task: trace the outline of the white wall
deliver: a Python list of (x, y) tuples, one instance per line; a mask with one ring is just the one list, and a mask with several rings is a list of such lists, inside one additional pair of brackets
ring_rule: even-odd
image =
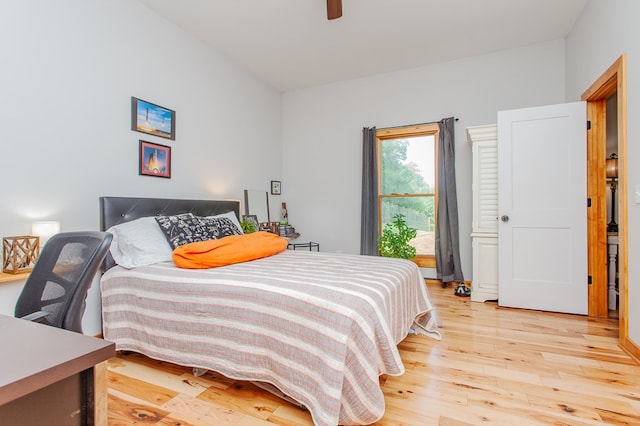
[(465, 279), (471, 279), (471, 150), (466, 138), (465, 127), (497, 123), (497, 111), (564, 102), (564, 40), (557, 40), (542, 44), (425, 67), (379, 75), (286, 93), (283, 102), (283, 200), (287, 202), (290, 220), (302, 235), (301, 239), (320, 242), (322, 251), (359, 253), (360, 235), (360, 214), (362, 130), (364, 126), (390, 127), (432, 121), (451, 116), (460, 117), (456, 125), (456, 172), (460, 219), (461, 255)]
[(591, 0), (574, 28), (567, 38), (566, 45), (567, 99), (571, 101), (580, 99), (582, 93), (612, 64), (625, 52), (627, 56), (627, 132), (628, 148), (626, 162), (628, 166), (626, 177), (627, 184), (627, 194), (620, 194), (628, 199), (628, 282), (629, 286), (628, 293), (629, 302), (628, 317), (630, 339), (640, 346), (640, 264), (636, 261), (640, 256), (640, 205), (635, 202), (635, 186), (640, 184), (640, 168), (636, 166), (640, 161), (640, 123), (637, 119), (640, 114), (640, 88), (638, 77), (640, 73), (640, 27), (637, 22), (640, 12), (640, 3), (635, 0), (595, 1)]
[[(2, 185), (2, 201), (0, 205), (0, 236), (28, 235), (33, 219), (59, 220), (63, 231), (99, 228), (98, 197), (102, 195), (202, 198), (242, 198), (243, 188), (268, 190), (270, 179), (280, 179), (282, 167), (281, 144), (281, 94), (236, 67), (136, 1), (126, 0), (9, 0), (0, 5), (0, 119), (3, 125), (0, 140), (0, 181)], [(135, 96), (175, 110), (177, 118), (175, 141), (130, 131), (130, 96)], [(161, 143), (172, 147), (172, 179), (138, 176), (138, 139)], [(85, 317), (85, 334), (100, 333), (99, 292), (94, 284)], [(14, 304), (16, 285), (0, 284), (1, 314)]]

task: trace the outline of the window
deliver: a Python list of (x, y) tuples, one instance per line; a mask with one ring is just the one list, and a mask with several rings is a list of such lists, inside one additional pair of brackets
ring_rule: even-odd
[(437, 144), (439, 129), (438, 124), (427, 124), (376, 130), (378, 167), (378, 182), (379, 236), (386, 223), (392, 222), (396, 214), (403, 214), (407, 225), (417, 230), (417, 236), (409, 243), (416, 248), (417, 255), (414, 261), (421, 267), (435, 267), (435, 232), (437, 199), (436, 172)]

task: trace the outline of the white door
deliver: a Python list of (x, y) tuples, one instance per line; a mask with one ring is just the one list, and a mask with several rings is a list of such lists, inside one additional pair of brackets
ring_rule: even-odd
[(575, 103), (498, 112), (498, 187), (499, 305), (548, 311), (583, 314), (588, 313), (587, 264), (586, 116), (586, 103)]

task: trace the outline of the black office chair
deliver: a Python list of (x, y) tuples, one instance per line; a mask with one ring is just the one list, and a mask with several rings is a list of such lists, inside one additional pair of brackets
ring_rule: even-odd
[(15, 308), (15, 317), (43, 323), (55, 327), (82, 333), (82, 319), (85, 308), (86, 296), (94, 278), (109, 249), (113, 237), (111, 233), (92, 231), (66, 232), (57, 234), (51, 237), (42, 249), (39, 257), (20, 295)]

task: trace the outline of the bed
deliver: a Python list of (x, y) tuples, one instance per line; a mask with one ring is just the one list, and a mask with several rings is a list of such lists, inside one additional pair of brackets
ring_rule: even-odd
[[(308, 409), (316, 425), (369, 424), (381, 418), (386, 405), (379, 383), (380, 374), (401, 375), (405, 371), (396, 345), (412, 331), (439, 339), (434, 309), (418, 268), (410, 261), (377, 257), (303, 251), (285, 250), (277, 254), (254, 260), (211, 269), (183, 269), (165, 260), (124, 268), (108, 256), (101, 282), (104, 338), (116, 342), (117, 350), (135, 351), (156, 359), (199, 369), (213, 370), (233, 379), (252, 381), (286, 397)], [(235, 201), (179, 200), (117, 197), (100, 197), (101, 229), (108, 230), (117, 225), (154, 216), (190, 212), (199, 216), (211, 216), (231, 211), (238, 215), (239, 203)]]

